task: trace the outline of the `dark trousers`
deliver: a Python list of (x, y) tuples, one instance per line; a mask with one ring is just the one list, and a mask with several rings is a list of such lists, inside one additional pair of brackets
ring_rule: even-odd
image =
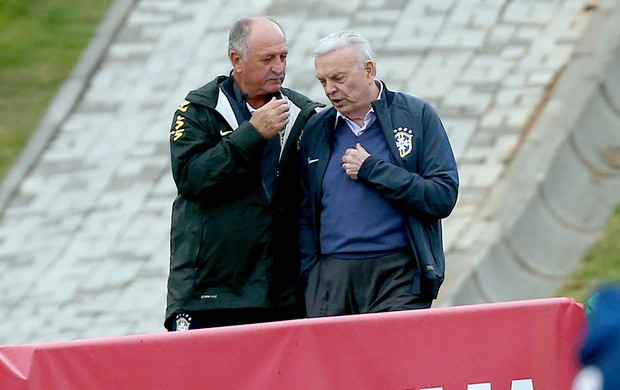
[(341, 259), (334, 257), (323, 257), (310, 272), (307, 287), (305, 291), (306, 307), (306, 313), (308, 317), (314, 317), (369, 313), (430, 308), (433, 300), (426, 297), (421, 297), (412, 293), (413, 278), (419, 275), (414, 269), (414, 256), (408, 252), (398, 252), (384, 256), (362, 259)]

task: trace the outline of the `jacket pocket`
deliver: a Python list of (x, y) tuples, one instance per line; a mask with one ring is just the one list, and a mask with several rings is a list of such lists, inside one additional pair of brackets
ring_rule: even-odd
[(201, 293), (214, 290), (238, 293), (254, 276), (264, 264), (269, 238), (269, 226), (270, 220), (263, 206), (252, 203), (224, 206), (209, 210), (203, 221), (204, 225), (199, 250), (195, 259), (196, 289)]

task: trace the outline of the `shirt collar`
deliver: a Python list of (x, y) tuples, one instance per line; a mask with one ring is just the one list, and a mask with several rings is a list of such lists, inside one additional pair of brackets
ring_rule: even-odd
[[(253, 108), (247, 103), (248, 94), (241, 91), (233, 76), (233, 71), (231, 71), (228, 79), (223, 83), (230, 83), (224, 86), (229, 89), (231, 97), (233, 98), (236, 103), (242, 106), (246, 106), (251, 113), (257, 110)], [(272, 97), (276, 97), (278, 99), (282, 98), (282, 93), (279, 91), (267, 96), (267, 101), (271, 100)]]

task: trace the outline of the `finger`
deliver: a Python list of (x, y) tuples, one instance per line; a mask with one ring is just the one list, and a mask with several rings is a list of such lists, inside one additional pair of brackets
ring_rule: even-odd
[(277, 105), (274, 108), (274, 110), (278, 115), (286, 113), (288, 114), (289, 112), (289, 107), (286, 101), (278, 101)]
[(274, 97), (272, 97), (271, 100), (266, 103), (264, 107), (267, 107), (271, 109), (275, 109), (281, 105), (281, 100), (277, 99)]
[(276, 100), (275, 97), (271, 97), (273, 98), (270, 100), (264, 105), (260, 108), (270, 109), (269, 108), (275, 107), (274, 99), (275, 100)]

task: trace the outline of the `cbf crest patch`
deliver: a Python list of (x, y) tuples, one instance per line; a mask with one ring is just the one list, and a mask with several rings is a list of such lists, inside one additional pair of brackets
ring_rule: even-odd
[(393, 130), (395, 142), (401, 158), (406, 157), (413, 149), (413, 131), (405, 127), (399, 127)]
[(186, 331), (190, 329), (191, 322), (192, 318), (187, 314), (183, 313), (181, 314), (177, 314), (176, 319), (175, 317), (176, 327), (176, 331)]

